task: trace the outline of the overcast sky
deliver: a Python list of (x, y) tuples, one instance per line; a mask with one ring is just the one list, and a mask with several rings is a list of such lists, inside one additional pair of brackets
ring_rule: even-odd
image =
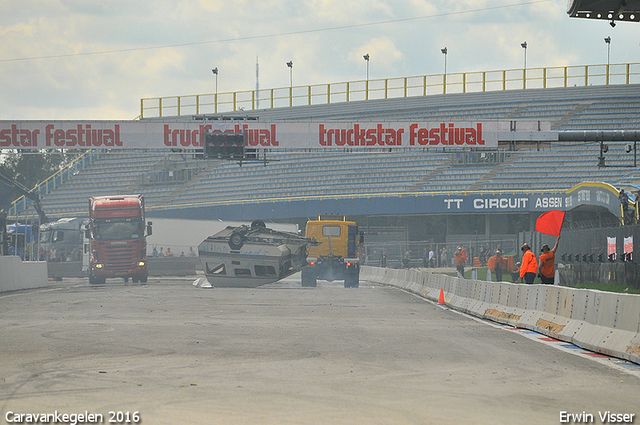
[(256, 85), (256, 57), (259, 63), (260, 89), (288, 87), (290, 75), (286, 62), (293, 61), (293, 86), (364, 80), (367, 74), (363, 54), (370, 54), (370, 79), (374, 79), (443, 73), (444, 63), (441, 48), (447, 46), (447, 73), (523, 68), (522, 42), (527, 41), (527, 68), (607, 63), (606, 37), (611, 36), (611, 63), (640, 63), (640, 24), (620, 22), (614, 29), (605, 21), (568, 18), (565, 0), (349, 0), (234, 0), (228, 1), (49, 0), (0, 0), (0, 119), (135, 119), (140, 113), (140, 98), (211, 93), (215, 92), (215, 78), (210, 69), (218, 67), (218, 92), (253, 90)]

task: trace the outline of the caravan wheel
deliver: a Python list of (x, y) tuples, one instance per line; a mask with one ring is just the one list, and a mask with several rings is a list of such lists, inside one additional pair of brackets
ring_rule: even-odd
[(228, 243), (231, 249), (234, 250), (240, 250), (243, 245), (244, 241), (244, 237), (243, 237), (242, 233), (237, 232), (233, 232), (230, 237)]

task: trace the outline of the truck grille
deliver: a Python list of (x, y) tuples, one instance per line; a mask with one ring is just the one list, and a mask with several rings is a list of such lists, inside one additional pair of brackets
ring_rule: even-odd
[(114, 271), (126, 271), (134, 267), (135, 267), (135, 258), (134, 254), (137, 247), (133, 245), (124, 245), (122, 246), (109, 246), (105, 247), (104, 254), (105, 257), (103, 261), (107, 269)]

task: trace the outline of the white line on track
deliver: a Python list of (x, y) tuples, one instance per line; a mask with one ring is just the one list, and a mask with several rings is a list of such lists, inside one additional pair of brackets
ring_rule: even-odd
[(469, 314), (449, 307), (445, 305), (441, 305), (421, 295), (399, 288), (395, 288), (400, 290), (432, 304), (443, 309), (448, 310), (473, 320), (498, 329), (514, 332), (519, 335), (547, 346), (582, 358), (590, 360), (609, 367), (621, 372), (634, 376), (640, 380), (640, 365), (629, 361), (593, 352), (575, 345), (569, 342), (558, 340), (528, 329), (516, 328), (511, 325), (507, 325), (493, 322), (483, 318), (479, 318)]

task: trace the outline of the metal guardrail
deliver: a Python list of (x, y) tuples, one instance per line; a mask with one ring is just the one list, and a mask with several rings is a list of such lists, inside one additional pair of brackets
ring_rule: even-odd
[(464, 73), (436, 74), (406, 77), (367, 80), (255, 90), (165, 97), (142, 98), (140, 102), (140, 118), (206, 114), (309, 105), (314, 105), (375, 99), (383, 99), (453, 93), (465, 93), (560, 87), (640, 83), (640, 63), (587, 65), (468, 72)]

